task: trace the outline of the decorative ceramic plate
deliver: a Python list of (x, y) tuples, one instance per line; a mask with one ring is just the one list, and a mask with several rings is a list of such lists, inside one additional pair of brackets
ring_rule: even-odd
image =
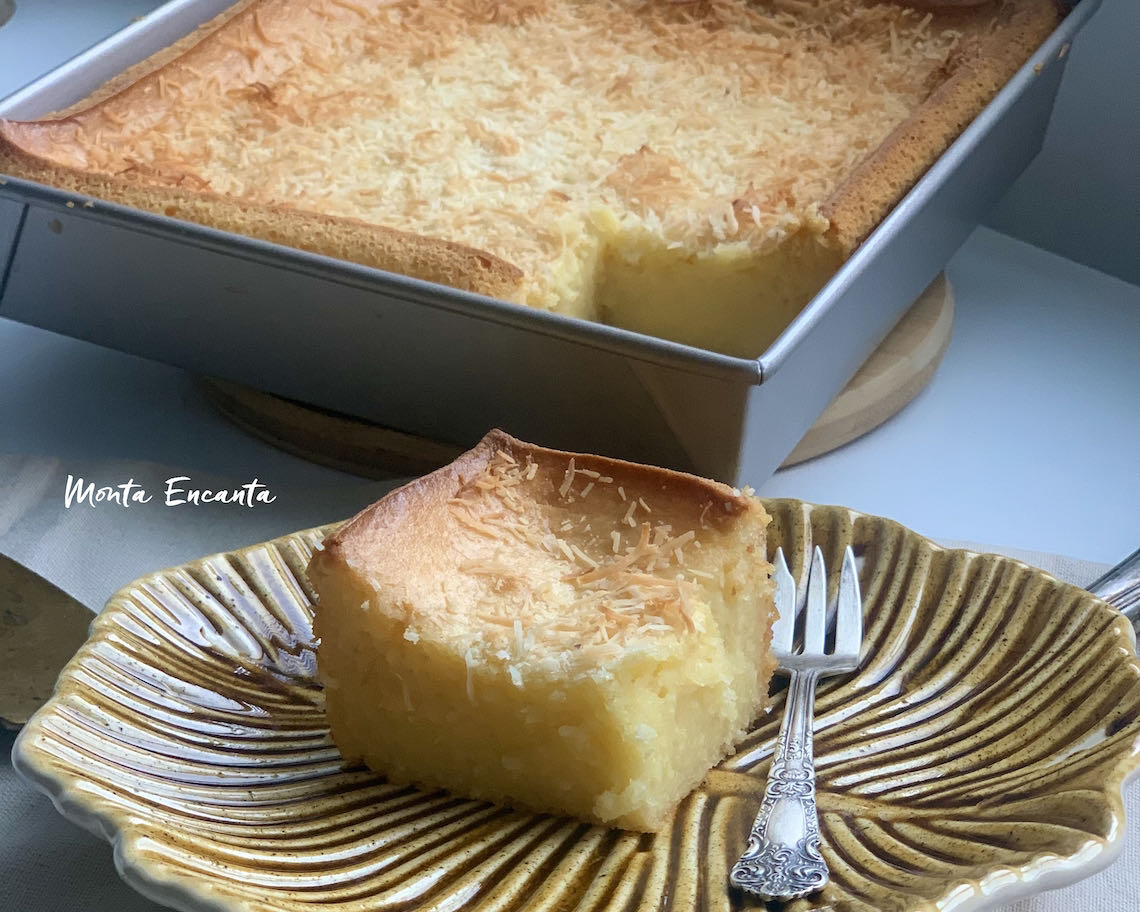
[[(180, 909), (297, 912), (324, 910), (596, 912), (720, 912), (764, 905), (728, 888), (728, 876), (760, 800), (783, 695), (739, 749), (682, 803), (669, 830), (656, 836), (620, 832), (392, 785), (374, 774), (344, 766), (328, 736), (312, 644), (310, 590), (303, 571), (319, 529), (150, 575), (119, 592), (99, 617), (88, 642), (64, 670), (53, 698), (22, 731), (13, 755), (19, 771), (49, 793), (66, 816), (111, 840), (122, 876), (148, 896)], [(850, 542), (860, 563), (867, 632), (861, 669), (820, 687), (815, 735), (823, 848), (834, 878), (822, 894), (787, 905), (788, 910), (975, 910), (1082, 877), (1111, 861), (1123, 833), (1122, 785), (1139, 763), (1140, 672), (1129, 625), (1110, 605), (1013, 560), (941, 548), (887, 520), (790, 501), (774, 501), (771, 546), (783, 545), (798, 576), (810, 544), (819, 543), (832, 567)]]

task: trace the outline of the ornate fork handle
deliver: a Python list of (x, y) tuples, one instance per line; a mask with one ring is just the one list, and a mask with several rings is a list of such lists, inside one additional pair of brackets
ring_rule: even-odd
[(761, 807), (750, 832), (747, 848), (732, 870), (730, 878), (734, 885), (766, 899), (792, 899), (818, 891), (829, 880), (828, 868), (820, 852), (820, 837), (817, 813), (812, 731), (815, 687), (818, 674), (814, 671), (792, 671), (790, 677), (786, 706)]

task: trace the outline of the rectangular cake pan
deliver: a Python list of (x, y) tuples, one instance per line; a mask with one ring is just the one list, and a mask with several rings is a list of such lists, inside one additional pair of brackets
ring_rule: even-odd
[[(757, 360), (730, 357), (617, 329), (566, 318), (88, 198), (23, 180), (0, 177), (0, 316), (220, 378), (439, 441), (470, 445), (493, 425), (544, 445), (592, 451), (682, 468), (732, 483), (757, 485), (767, 479), (1017, 175), (1028, 165), (1042, 144), (1070, 42), (1099, 5), (1099, 0), (1083, 0), (776, 341)], [(127, 67), (170, 44), (229, 5), (229, 0), (175, 0), (1, 102), (0, 117), (32, 119), (72, 104)]]

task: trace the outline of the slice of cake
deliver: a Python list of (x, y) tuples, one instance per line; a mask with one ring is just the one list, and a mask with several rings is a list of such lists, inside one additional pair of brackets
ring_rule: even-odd
[(571, 454), (529, 445), (496, 430), (450, 465), (394, 491), (328, 536), (308, 570), (319, 597), (314, 626), (332, 736), (346, 759), (362, 761), (397, 782), (444, 788), (461, 795), (638, 830), (661, 828), (673, 808), (733, 746), (765, 705), (773, 663), (768, 646), (775, 613), (765, 539), (769, 517), (757, 498), (719, 483), (675, 472), (591, 455)]

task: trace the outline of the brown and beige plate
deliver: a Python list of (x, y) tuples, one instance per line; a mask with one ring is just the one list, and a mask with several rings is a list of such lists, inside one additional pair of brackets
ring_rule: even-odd
[[(189, 912), (295, 912), (325, 910), (596, 912), (728, 910), (763, 905), (728, 888), (728, 875), (760, 800), (783, 696), (742, 745), (679, 809), (670, 830), (653, 838), (390, 785), (377, 775), (344, 766), (328, 735), (311, 639), (312, 593), (303, 572), (319, 529), (150, 575), (121, 590), (98, 617), (89, 640), (61, 675), (55, 694), (22, 731), (13, 755), (18, 770), (50, 795), (64, 815), (113, 841), (118, 868), (130, 884), (158, 901)], [(834, 878), (821, 895), (787, 905), (792, 912), (814, 909), (890, 912), (981, 909), (1088, 875), (1113, 859), (1123, 833), (1122, 786), (1140, 762), (1140, 670), (1130, 626), (1109, 604), (1011, 559), (942, 549), (895, 523), (842, 509), (773, 500), (772, 549), (782, 544), (798, 573), (811, 543), (821, 544), (832, 566), (850, 542), (861, 565), (867, 631), (861, 669), (820, 687), (816, 729), (823, 848)]]

